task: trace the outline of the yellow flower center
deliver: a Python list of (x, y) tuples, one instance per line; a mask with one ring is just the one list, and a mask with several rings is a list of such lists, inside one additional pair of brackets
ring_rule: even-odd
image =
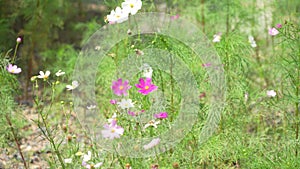
[(10, 71), (13, 73), (16, 71), (13, 69)]
[(111, 133), (114, 133), (115, 131), (115, 129), (111, 129)]
[(125, 88), (121, 85), (119, 88), (121, 90)]
[(130, 4), (130, 7), (133, 8), (134, 8), (134, 4)]
[(145, 89), (148, 90), (149, 88), (149, 86), (145, 86)]
[(116, 15), (116, 18), (120, 18), (120, 15)]

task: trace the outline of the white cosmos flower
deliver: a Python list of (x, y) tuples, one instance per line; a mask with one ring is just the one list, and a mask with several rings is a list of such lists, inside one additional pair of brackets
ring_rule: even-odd
[(91, 110), (96, 108), (96, 105), (91, 105), (86, 107), (88, 108), (86, 109)]
[(142, 5), (142, 1), (140, 0), (124, 0), (126, 1), (122, 3), (122, 8), (130, 13), (130, 14), (135, 15), (138, 11), (139, 10), (141, 9)]
[(72, 158), (68, 158), (63, 160), (65, 161), (64, 162), (67, 164), (73, 163), (72, 162)]
[(87, 154), (84, 154), (83, 159), (84, 162), (86, 162), (90, 160), (91, 160), (91, 155), (92, 155), (90, 151), (89, 150)]
[(131, 99), (122, 99), (121, 102), (117, 102), (118, 106), (122, 108), (120, 109), (126, 109), (134, 107), (134, 104), (133, 104)]
[(39, 78), (44, 79), (44, 80), (48, 79), (49, 75), (50, 75), (50, 71), (47, 70), (45, 73), (42, 71), (40, 71), (38, 76), (36, 77)]
[(267, 92), (267, 96), (270, 97), (275, 97), (276, 96), (276, 92), (273, 90), (268, 90)]
[(60, 76), (64, 75), (65, 73), (66, 72), (62, 72), (60, 69), (55, 75), (59, 77)]
[(153, 71), (152, 67), (150, 67), (147, 63), (145, 64), (141, 67), (142, 72), (143, 70), (142, 76), (148, 78), (152, 78), (152, 75)]
[(143, 146), (144, 149), (146, 150), (152, 148), (160, 143), (160, 138), (155, 138), (157, 139), (154, 139), (149, 143)]
[(155, 128), (157, 128), (157, 125), (160, 124), (160, 121), (159, 121), (152, 120), (148, 122), (144, 127), (144, 129), (145, 129), (151, 126)]
[(128, 12), (124, 10), (119, 7), (115, 8), (117, 9), (111, 11), (110, 15), (107, 15), (107, 20), (110, 21), (108, 22), (112, 24), (117, 23), (121, 23), (127, 20), (128, 18)]
[(251, 45), (253, 48), (257, 47), (256, 41), (255, 40), (253, 36), (249, 35), (248, 37), (248, 41)]
[(102, 166), (103, 163), (101, 162), (94, 165), (95, 164), (86, 164), (84, 167), (88, 169), (99, 168), (101, 166)]
[(217, 35), (216, 33), (213, 37), (213, 41), (214, 43), (219, 42), (220, 42), (221, 38), (221, 35), (223, 34), (219, 33)]
[(113, 123), (111, 122), (115, 120), (116, 122), (117, 119), (117, 114), (115, 112), (112, 117), (109, 119), (108, 120), (109, 123)]
[(78, 81), (74, 81), (73, 80), (72, 85), (68, 85), (66, 86), (67, 90), (73, 90), (79, 86), (79, 85)]

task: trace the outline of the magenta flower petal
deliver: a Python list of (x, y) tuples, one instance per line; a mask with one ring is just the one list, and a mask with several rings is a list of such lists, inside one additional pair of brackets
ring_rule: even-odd
[(138, 92), (144, 95), (146, 95), (156, 90), (157, 90), (158, 87), (153, 84), (152, 83), (152, 79), (150, 78), (146, 78), (146, 82), (145, 79), (141, 78), (139, 80), (140, 83), (135, 85), (137, 88), (140, 88), (140, 90), (138, 90)]
[(164, 119), (168, 117), (168, 113), (166, 112), (161, 112), (157, 114), (154, 114), (154, 116), (155, 118)]
[(111, 87), (114, 93), (115, 94), (119, 96), (124, 95), (124, 96), (128, 95), (127, 90), (128, 90), (132, 87), (130, 86), (129, 85), (129, 81), (127, 80), (124, 81), (124, 84), (121, 78), (116, 81), (112, 82), (112, 86)]

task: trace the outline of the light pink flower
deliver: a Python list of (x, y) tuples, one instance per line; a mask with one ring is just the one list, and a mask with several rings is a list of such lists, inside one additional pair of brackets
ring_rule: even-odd
[(203, 66), (201, 67), (207, 68), (205, 67), (209, 67), (213, 64), (209, 63), (205, 63), (201, 65)]
[(153, 84), (152, 83), (152, 79), (150, 78), (146, 78), (146, 80), (145, 80), (142, 78), (140, 78), (139, 81), (141, 83), (134, 85), (138, 88), (140, 88), (140, 90), (138, 90), (138, 92), (144, 95), (150, 94), (149, 93), (154, 91), (157, 90), (158, 87)]
[(17, 65), (15, 65), (9, 64), (7, 67), (7, 71), (10, 73), (14, 74), (18, 74), (22, 71), (21, 68), (18, 68)]
[(149, 143), (143, 146), (144, 149), (146, 150), (152, 148), (160, 143), (160, 138), (155, 138), (157, 139), (154, 139)]
[(123, 82), (121, 78), (119, 79), (118, 80), (113, 82), (111, 87), (114, 92), (114, 94), (118, 95), (119, 96), (124, 95), (124, 96), (128, 95), (127, 90), (131, 88), (131, 86), (129, 86), (129, 84), (128, 80), (126, 80)]
[(128, 113), (129, 114), (127, 115), (134, 116), (138, 115), (134, 112), (129, 110)]
[(281, 27), (282, 29), (282, 25), (281, 24), (277, 24), (276, 27), (280, 29)]
[(155, 118), (164, 119), (168, 117), (168, 113), (166, 112), (161, 112), (157, 114), (154, 114), (154, 116)]
[(21, 37), (18, 37), (16, 41), (17, 43), (21, 43), (22, 40)]
[(105, 129), (101, 131), (103, 137), (106, 138), (112, 139), (116, 138), (120, 138), (120, 135), (123, 135), (124, 131), (124, 129), (116, 124), (116, 120), (114, 120), (109, 124), (105, 124), (104, 127)]
[(177, 14), (175, 15), (170, 17), (171, 20), (174, 20), (179, 19), (180, 15), (179, 17), (179, 14)]
[(273, 90), (267, 90), (267, 96), (270, 97), (275, 97), (276, 96), (276, 92)]
[(275, 35), (279, 34), (279, 32), (276, 28), (272, 28), (270, 29), (269, 30), (269, 34), (272, 36), (277, 36)]
[(111, 104), (116, 104), (118, 102), (116, 100), (112, 99), (110, 101)]

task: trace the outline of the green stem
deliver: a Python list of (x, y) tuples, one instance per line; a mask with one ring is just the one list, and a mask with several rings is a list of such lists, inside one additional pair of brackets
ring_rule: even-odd
[(15, 60), (17, 49), (18, 49), (19, 43), (17, 42), (14, 52), (13, 59), (12, 58), (12, 63), (13, 65)]
[(18, 151), (22, 159), (23, 164), (25, 168), (26, 169), (28, 169), (28, 166), (27, 165), (21, 149), (20, 146), (20, 144), (17, 138), (15, 131), (13, 127), (10, 119), (8, 115), (6, 115), (6, 119), (10, 128), (11, 131), (14, 138), (14, 140), (16, 144)]
[[(298, 155), (298, 145), (297, 147), (299, 136), (299, 100), (297, 100), (297, 102), (295, 104), (296, 112), (295, 117), (296, 115), (296, 130), (295, 128), (296, 142), (295, 154), (296, 158)], [(300, 87), (296, 86), (296, 97), (300, 96), (299, 95), (299, 88)], [(299, 68), (297, 72), (298, 76), (296, 77), (299, 77), (300, 75)], [(299, 81), (298, 79), (298, 83), (299, 85)]]

